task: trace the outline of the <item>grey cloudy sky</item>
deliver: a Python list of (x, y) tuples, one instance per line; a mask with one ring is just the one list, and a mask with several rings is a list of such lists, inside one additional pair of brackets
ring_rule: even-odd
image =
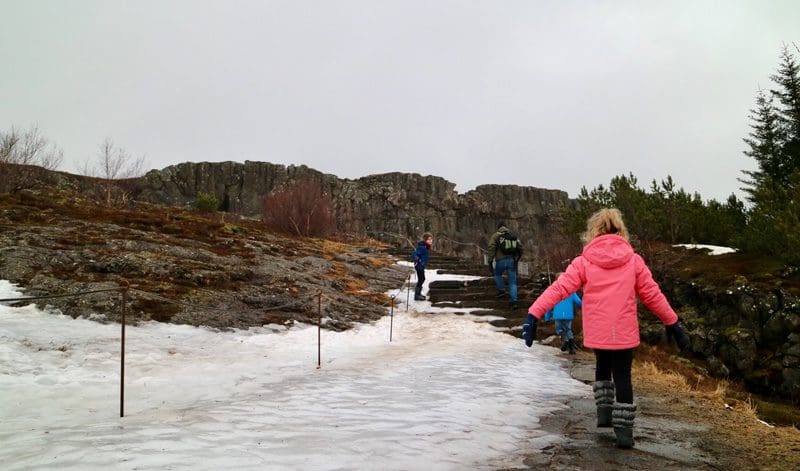
[(632, 171), (643, 186), (670, 175), (688, 191), (721, 200), (738, 189), (740, 172), (755, 165), (741, 154), (757, 87), (769, 88), (783, 43), (800, 42), (800, 1), (378, 1), (234, 1), (0, 0), (0, 129), (25, 128), (34, 123), (66, 152), (63, 170), (74, 171), (96, 155), (100, 142), (107, 137), (136, 156), (144, 155), (151, 169), (187, 161), (259, 160), (285, 164), (302, 164), (346, 178), (396, 171), (438, 175), (454, 182), (462, 193), (481, 184), (515, 184), (566, 190), (573, 198), (583, 184), (590, 188)]

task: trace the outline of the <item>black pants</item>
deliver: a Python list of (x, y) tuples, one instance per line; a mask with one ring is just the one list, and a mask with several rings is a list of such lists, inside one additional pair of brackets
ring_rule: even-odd
[(595, 381), (606, 381), (613, 380), (616, 391), (616, 401), (619, 403), (633, 404), (633, 396), (631, 376), (633, 349), (615, 350), (598, 350), (594, 350), (596, 358), (596, 366)]
[(424, 268), (415, 268), (417, 277), (417, 283), (415, 289), (415, 296), (421, 296), (422, 287), (425, 281), (425, 272)]

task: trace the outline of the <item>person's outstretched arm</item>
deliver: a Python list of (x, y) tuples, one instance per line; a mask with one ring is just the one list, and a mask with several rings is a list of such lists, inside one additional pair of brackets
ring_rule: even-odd
[(667, 326), (673, 325), (678, 321), (678, 317), (655, 281), (652, 276), (652, 274), (642, 258), (637, 254), (633, 254), (636, 258), (636, 278), (635, 289), (643, 304), (650, 310)]
[(528, 309), (528, 313), (540, 320), (545, 312), (553, 308), (559, 302), (567, 298), (584, 284), (583, 275), (583, 258), (580, 256), (573, 260), (563, 274), (544, 291), (534, 302)]

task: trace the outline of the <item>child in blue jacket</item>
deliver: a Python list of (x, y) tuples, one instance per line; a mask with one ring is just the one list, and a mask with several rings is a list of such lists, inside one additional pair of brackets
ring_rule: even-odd
[(561, 351), (569, 350), (569, 354), (575, 354), (575, 348), (574, 337), (572, 329), (572, 322), (574, 318), (574, 307), (582, 308), (582, 303), (581, 298), (576, 293), (572, 293), (570, 296), (560, 302), (552, 309), (546, 312), (544, 316), (544, 320), (549, 322), (550, 318), (555, 318), (555, 328), (556, 334), (560, 336), (562, 340)]
[(422, 295), (422, 290), (425, 279), (425, 268), (429, 260), (429, 252), (432, 246), (433, 238), (432, 234), (427, 232), (422, 235), (422, 240), (419, 241), (415, 250), (412, 255), (412, 259), (414, 263), (414, 267), (417, 275), (417, 283), (415, 289), (415, 294), (414, 299), (417, 301), (425, 301), (426, 297)]

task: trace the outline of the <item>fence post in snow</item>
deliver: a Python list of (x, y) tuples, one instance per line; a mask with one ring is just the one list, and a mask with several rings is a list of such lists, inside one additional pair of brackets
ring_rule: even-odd
[(120, 418), (124, 417), (124, 379), (125, 357), (125, 326), (126, 308), (129, 286), (126, 280), (121, 290), (122, 303), (121, 310), (121, 344), (120, 367)]
[(317, 369), (321, 368), (321, 301), (322, 293), (320, 290), (318, 293), (318, 360)]
[(389, 341), (391, 342), (392, 341), (392, 337), (393, 317), (394, 305), (395, 295), (392, 295), (391, 298), (390, 320), (390, 332)]
[(407, 297), (406, 308), (407, 313), (409, 309), (411, 282), (411, 274), (410, 272), (406, 280)]

